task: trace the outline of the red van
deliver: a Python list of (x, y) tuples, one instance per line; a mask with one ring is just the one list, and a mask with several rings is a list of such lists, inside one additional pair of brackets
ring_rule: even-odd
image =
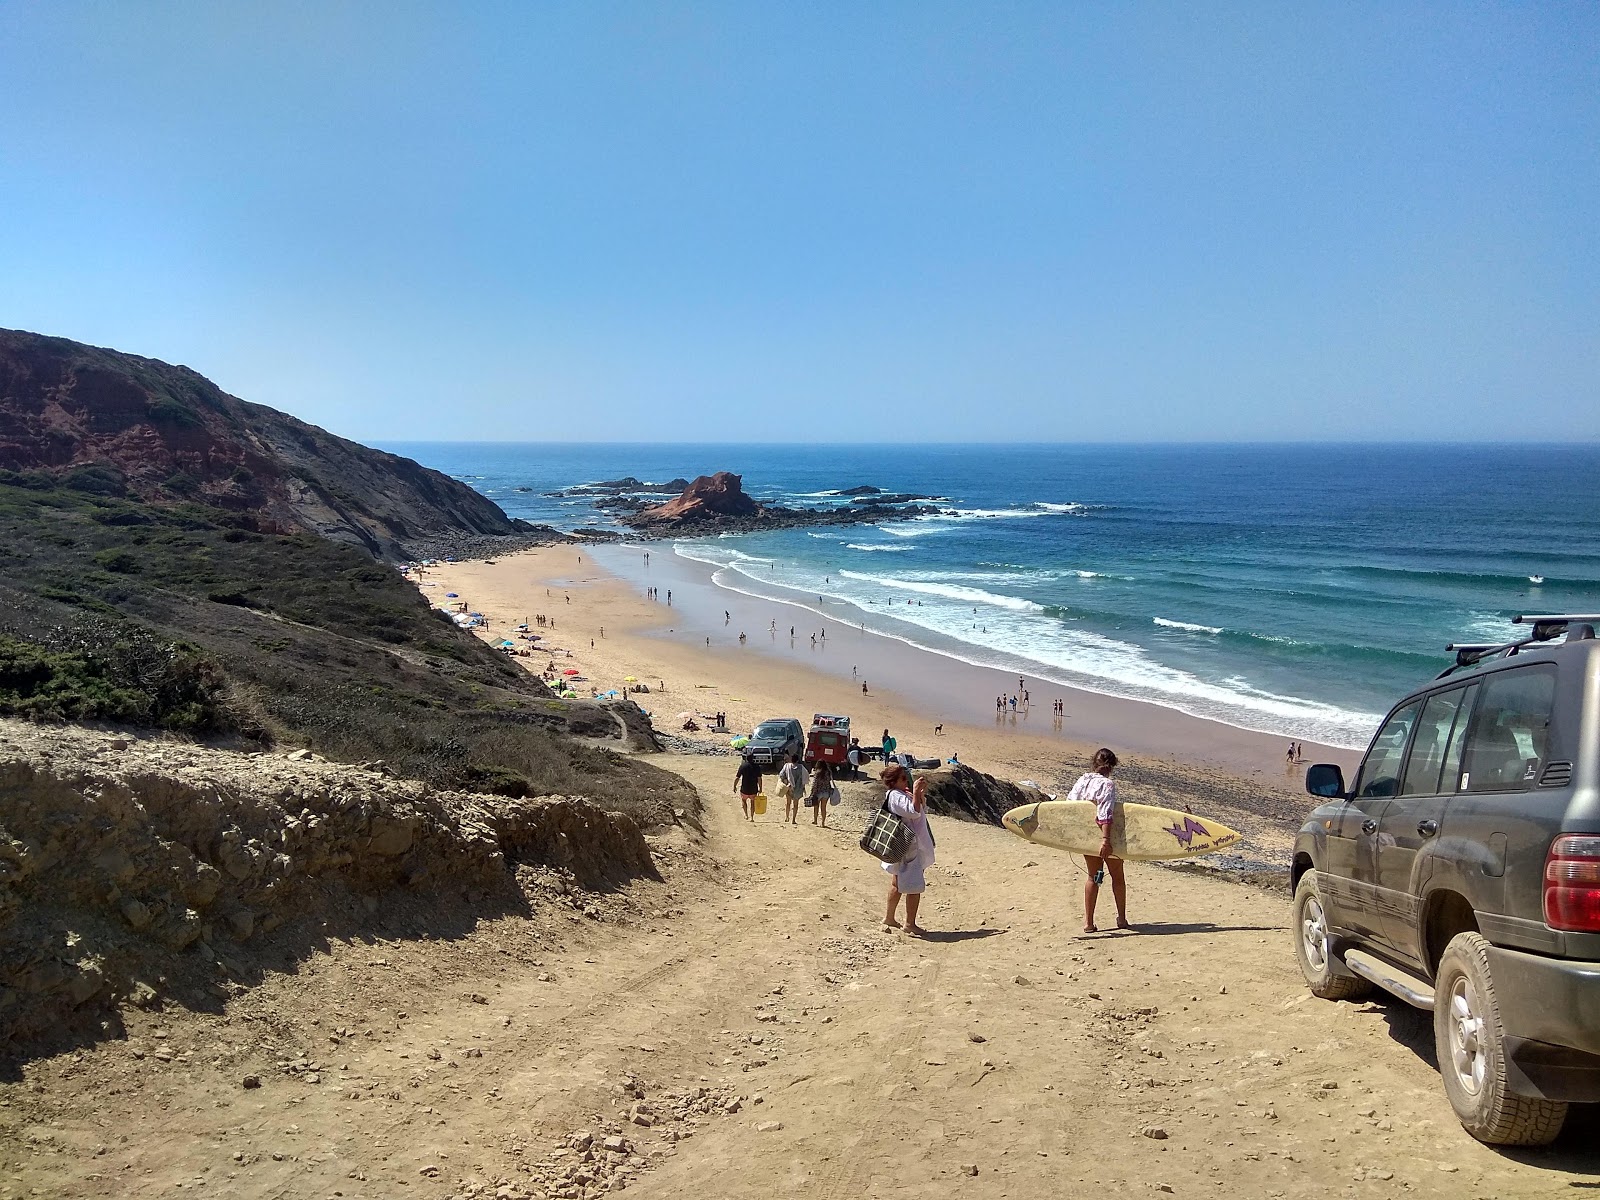
[(824, 762), (836, 769), (847, 764), (847, 755), (851, 738), (850, 731), (850, 718), (846, 716), (823, 714), (814, 714), (807, 736), (804, 760), (808, 767)]

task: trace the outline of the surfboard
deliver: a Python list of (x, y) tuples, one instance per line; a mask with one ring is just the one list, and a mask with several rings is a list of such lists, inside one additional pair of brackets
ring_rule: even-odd
[[(1111, 830), (1113, 855), (1128, 860), (1157, 860), (1185, 858), (1215, 852), (1242, 841), (1242, 835), (1216, 821), (1189, 813), (1153, 806), (1129, 803), (1117, 805), (1117, 818)], [(1043, 800), (1013, 808), (1002, 817), (1005, 828), (1029, 842), (1079, 854), (1096, 855), (1103, 837), (1095, 819), (1095, 804), (1085, 801)]]

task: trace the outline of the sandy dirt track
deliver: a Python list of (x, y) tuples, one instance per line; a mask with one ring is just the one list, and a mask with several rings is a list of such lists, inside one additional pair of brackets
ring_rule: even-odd
[[(597, 1196), (582, 1156), (606, 1158), (611, 1186), (642, 1197), (1164, 1195), (1533, 1197), (1600, 1185), (1594, 1119), (1578, 1112), (1554, 1150), (1502, 1154), (1460, 1132), (1441, 1094), (1426, 1023), (1402, 1005), (1318, 1002), (1302, 989), (1287, 943), (1285, 895), (1139, 865), (1129, 869), (1136, 934), (1078, 937), (1080, 873), (1068, 857), (1025, 845), (1003, 831), (943, 821), (923, 919), (935, 936), (920, 943), (880, 929), (883, 873), (854, 845), (864, 814), (842, 807), (831, 830), (738, 820), (729, 759), (666, 759), (704, 788), (710, 805), (706, 834), (657, 838), (666, 882), (635, 884), (593, 919), (578, 904), (539, 921), (488, 922), (460, 941), (338, 944), (233, 1000), (221, 1014), (129, 1012), (129, 1038), (27, 1065), (21, 1080), (0, 1084), (0, 1196), (449, 1197)], [(625, 1138), (626, 1151), (601, 1150), (605, 1136)], [(594, 1136), (591, 1150), (573, 1149), (577, 1130)]]

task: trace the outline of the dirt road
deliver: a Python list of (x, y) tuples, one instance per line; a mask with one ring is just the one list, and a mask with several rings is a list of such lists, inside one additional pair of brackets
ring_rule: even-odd
[(0, 1196), (453, 1197), (597, 1196), (603, 1188), (647, 1197), (1176, 1195), (1296, 1197), (1400, 1193), (1456, 1197), (1546, 1195), (1600, 1182), (1592, 1116), (1579, 1113), (1553, 1151), (1499, 1153), (1462, 1134), (1441, 1095), (1427, 1024), (1400, 1005), (1317, 1002), (1303, 991), (1287, 946), (1284, 895), (1150, 867), (1129, 870), (1135, 933), (1078, 937), (1080, 873), (1068, 857), (1026, 846), (1002, 831), (943, 821), (923, 919), (935, 936), (918, 942), (880, 930), (884, 876), (854, 845), (863, 814), (840, 808), (832, 830), (739, 821), (724, 759), (673, 760), (708, 793), (706, 837), (678, 833), (656, 840), (666, 878), (593, 905), (584, 896), (537, 921), (488, 922), (460, 941), (335, 943), (212, 1013), (128, 1013), (128, 1038), (27, 1066), (23, 1080), (0, 1085)]

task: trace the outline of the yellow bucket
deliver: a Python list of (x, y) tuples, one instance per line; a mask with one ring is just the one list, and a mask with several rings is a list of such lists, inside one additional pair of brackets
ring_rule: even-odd
[(756, 794), (753, 798), (752, 803), (754, 815), (760, 816), (765, 815), (767, 802), (765, 794)]

